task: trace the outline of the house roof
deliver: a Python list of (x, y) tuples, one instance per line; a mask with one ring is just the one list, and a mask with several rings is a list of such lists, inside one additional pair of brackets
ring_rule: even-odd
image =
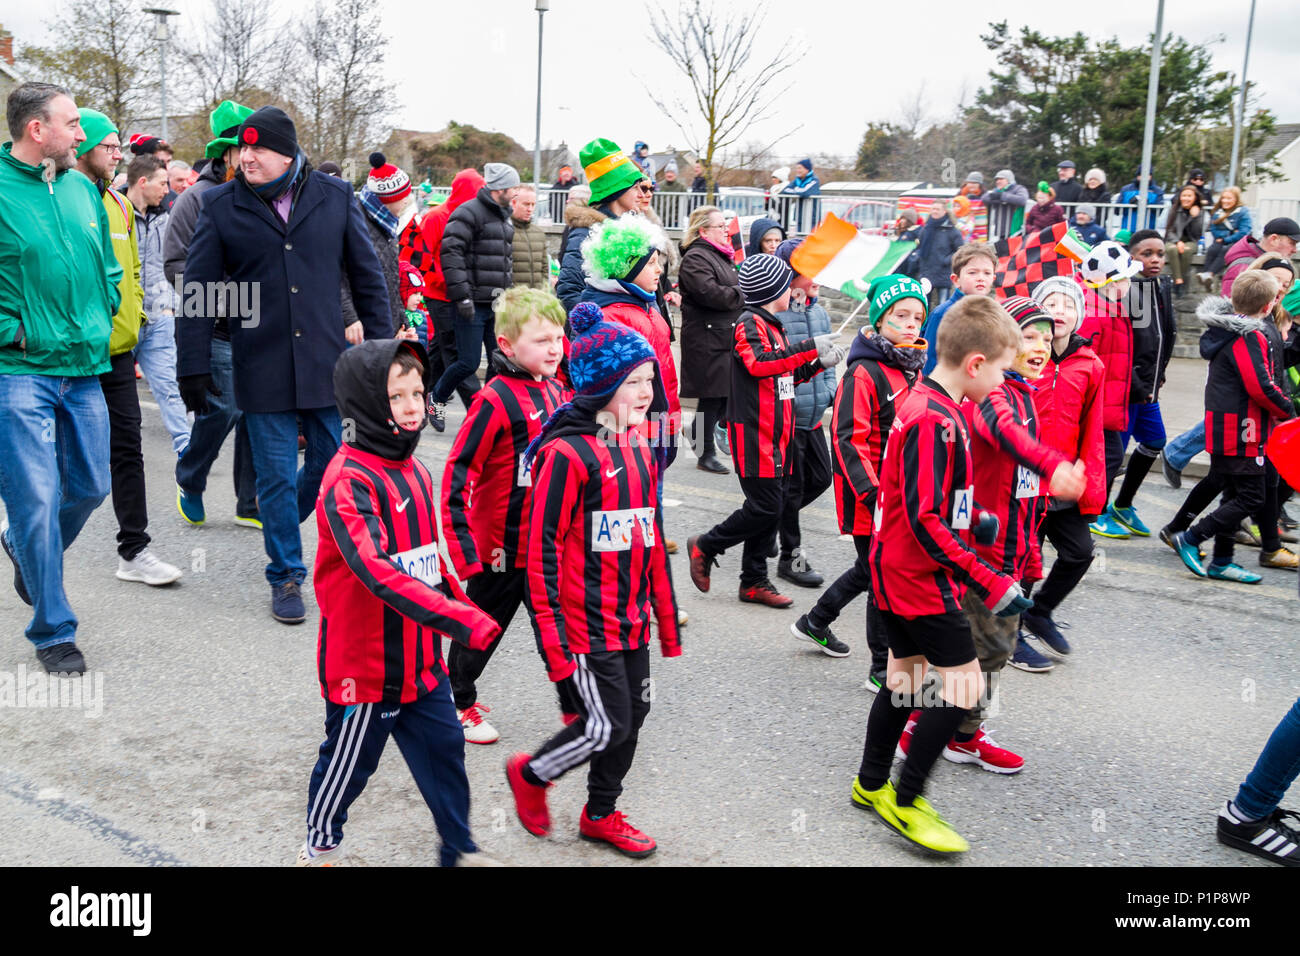
[(1269, 135), (1261, 145), (1250, 154), (1250, 158), (1258, 163), (1263, 163), (1300, 138), (1300, 123), (1276, 125), (1273, 133)]

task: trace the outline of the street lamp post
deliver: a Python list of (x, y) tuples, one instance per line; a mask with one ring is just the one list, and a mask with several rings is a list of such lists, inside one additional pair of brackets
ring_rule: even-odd
[(166, 95), (166, 82), (165, 61), (166, 43), (169, 36), (167, 18), (171, 16), (178, 16), (181, 12), (162, 8), (145, 8), (144, 12), (154, 15), (157, 19), (155, 37), (159, 41), (160, 61), (161, 126), (160, 136), (164, 141), (168, 141), (168, 125)]
[(1134, 226), (1134, 232), (1145, 227), (1147, 202), (1147, 194), (1150, 187), (1156, 105), (1161, 64), (1164, 0), (1158, 0), (1157, 17), (1153, 37), (1147, 98), (1142, 156), (1138, 179), (1139, 191), (1137, 198), (1137, 214)]
[(549, 8), (549, 0), (535, 0), (535, 8), (538, 13), (538, 54), (536, 114), (534, 158), (534, 174), (533, 178), (535, 190), (540, 193), (541, 178), (540, 173), (541, 154), (540, 147), (540, 133), (543, 43), (543, 24), (544, 14)]
[(1238, 166), (1240, 141), (1244, 122), (1247, 88), (1247, 72), (1250, 48), (1253, 31), (1253, 21), (1255, 10), (1255, 0), (1252, 0), (1251, 5), (1241, 79), (1241, 83), (1237, 121), (1234, 125), (1233, 141), (1228, 180), (1229, 184), (1236, 185)]

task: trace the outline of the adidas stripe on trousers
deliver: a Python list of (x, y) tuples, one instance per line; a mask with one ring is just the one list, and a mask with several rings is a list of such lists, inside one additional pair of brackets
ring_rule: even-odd
[(622, 790), (622, 782), (634, 758), (640, 728), (650, 709), (652, 689), (649, 678), (649, 648), (644, 646), (630, 651), (607, 651), (573, 655), (578, 668), (569, 679), (580, 709), (581, 719), (566, 727), (539, 748), (528, 765), (532, 773), (543, 782), (554, 781), (567, 772), (589, 761), (588, 786), (588, 812), (590, 816), (602, 816), (613, 812)]
[(442, 842), (441, 865), (452, 866), (461, 854), (477, 851), (469, 829), (469, 787), (464, 764), (464, 736), (445, 680), (427, 695), (406, 704), (369, 703), (341, 705), (326, 701), (326, 736), (310, 779), (307, 822), (309, 843), (317, 848), (337, 845), (342, 839), (349, 808), (361, 793), (378, 763), (391, 734), (431, 812)]

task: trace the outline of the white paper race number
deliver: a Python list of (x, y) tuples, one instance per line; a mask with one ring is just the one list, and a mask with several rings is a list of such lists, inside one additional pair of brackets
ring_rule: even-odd
[(645, 548), (653, 547), (655, 542), (654, 507), (592, 512), (591, 519), (591, 546), (593, 551), (602, 552), (631, 550), (634, 535), (639, 533)]
[(531, 487), (533, 483), (529, 463), (521, 456), (518, 463), (516, 487)]
[(1018, 499), (1039, 497), (1040, 479), (1038, 474), (1018, 464), (1016, 475), (1016, 495)]
[(784, 375), (777, 378), (778, 394), (778, 399), (782, 401), (789, 401), (794, 399), (795, 393), (794, 379), (792, 375)]
[(973, 497), (973, 487), (957, 490), (954, 495), (951, 527), (956, 530), (968, 530), (971, 525)]
[(441, 583), (441, 578), (437, 543), (432, 543), (390, 556), (401, 570), (431, 586), (436, 586)]

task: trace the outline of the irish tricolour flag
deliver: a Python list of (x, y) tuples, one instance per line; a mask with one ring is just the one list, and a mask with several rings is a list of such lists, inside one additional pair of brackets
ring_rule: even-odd
[(837, 289), (844, 294), (860, 300), (866, 299), (870, 282), (879, 276), (894, 273), (903, 261), (916, 246), (917, 242), (892, 240), (886, 237), (865, 235), (852, 225), (831, 213), (792, 254), (791, 265), (796, 271), (822, 286)]

